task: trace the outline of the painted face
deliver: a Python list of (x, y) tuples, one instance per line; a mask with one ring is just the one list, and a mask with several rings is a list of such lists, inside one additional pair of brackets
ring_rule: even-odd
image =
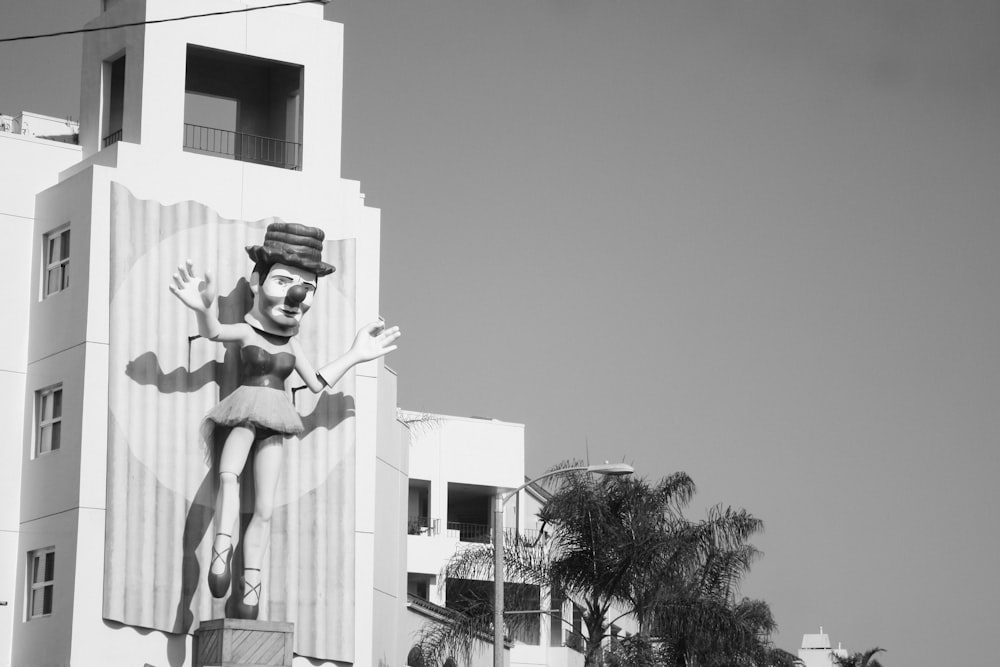
[(251, 289), (255, 297), (250, 316), (259, 322), (265, 331), (285, 335), (290, 335), (296, 332), (302, 317), (311, 307), (317, 283), (316, 274), (307, 270), (283, 264), (274, 264), (263, 281), (259, 283), (259, 277), (256, 273), (251, 276)]

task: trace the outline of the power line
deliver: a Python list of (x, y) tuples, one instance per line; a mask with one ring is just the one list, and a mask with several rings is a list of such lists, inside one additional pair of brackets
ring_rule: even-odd
[(294, 0), (289, 2), (256, 7), (250, 7), (241, 9), (220, 11), (208, 13), (169, 18), (119, 24), (108, 26), (77, 29), (50, 33), (0, 38), (0, 43), (21, 41), (93, 32), (129, 27), (162, 23), (239, 13), (243, 13), (265, 9), (312, 3), (327, 4), (332, 0)]

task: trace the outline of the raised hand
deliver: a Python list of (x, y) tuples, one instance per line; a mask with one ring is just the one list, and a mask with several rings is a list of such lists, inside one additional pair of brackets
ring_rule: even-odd
[(195, 275), (192, 262), (189, 258), (184, 265), (178, 266), (178, 270), (173, 276), (173, 284), (168, 286), (171, 292), (181, 300), (185, 305), (193, 310), (203, 312), (208, 310), (215, 300), (217, 290), (210, 273), (206, 272), (202, 278)]
[(398, 346), (393, 343), (402, 335), (398, 326), (387, 328), (380, 320), (364, 325), (358, 333), (350, 351), (361, 361), (369, 361), (383, 356), (397, 349)]

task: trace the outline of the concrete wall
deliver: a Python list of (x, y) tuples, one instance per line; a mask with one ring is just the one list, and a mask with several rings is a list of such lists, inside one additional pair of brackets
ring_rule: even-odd
[(408, 440), (396, 415), (396, 374), (380, 364), (377, 436), (376, 441), (376, 488), (373, 504), (375, 511), (372, 641), (372, 665), (377, 667), (384, 665), (393, 667), (404, 664), (407, 650), (398, 640), (403, 631), (403, 618), (406, 602), (406, 512), (408, 453)]
[[(3, 425), (3, 435), (0, 439), (0, 458), (4, 463), (0, 468), (0, 604), (0, 629), (0, 665), (10, 664), (13, 627), (23, 624), (23, 614), (18, 612), (17, 602), (23, 583), (17, 580), (18, 569), (24, 566), (24, 558), (17, 546), (21, 529), (20, 503), (22, 460), (26, 437), (31, 431), (24, 431), (26, 385), (28, 366), (29, 313), (37, 299), (34, 259), (42, 252), (35, 236), (35, 193), (55, 183), (58, 172), (79, 159), (81, 149), (77, 146), (13, 134), (0, 133), (0, 154), (10, 166), (0, 179), (0, 236), (4, 244), (9, 304), (8, 316), (12, 321), (0, 330), (0, 421)], [(62, 563), (57, 561), (57, 567), (62, 574)]]
[[(417, 430), (413, 439), (410, 474), (412, 478), (448, 481), (512, 489), (524, 483), (524, 425), (485, 419), (430, 415), (426, 427)], [(437, 505), (432, 502), (433, 506), (443, 508), (447, 505)]]

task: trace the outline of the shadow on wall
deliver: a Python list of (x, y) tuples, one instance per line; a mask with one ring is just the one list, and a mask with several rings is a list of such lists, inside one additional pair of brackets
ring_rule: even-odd
[[(231, 429), (216, 427), (202, 429), (202, 444), (208, 469), (188, 507), (182, 538), (181, 596), (176, 607), (173, 627), (183, 634), (178, 636), (168, 635), (168, 657), (171, 667), (184, 667), (187, 655), (187, 634), (195, 624), (191, 606), (202, 577), (201, 569), (197, 557), (197, 548), (213, 525), (218, 487), (218, 470), (222, 447)], [(191, 336), (188, 342), (188, 365), (168, 371), (162, 370), (158, 354), (151, 350), (140, 354), (126, 365), (125, 375), (138, 385), (153, 386), (162, 394), (195, 392), (214, 382), (218, 383), (220, 401), (240, 386), (239, 363), (240, 348), (238, 344), (226, 344), (223, 361), (209, 361), (193, 371), (190, 366), (191, 346), (201, 336)], [(300, 438), (320, 429), (331, 430), (347, 419), (355, 416), (355, 399), (350, 394), (322, 392), (318, 397), (311, 411), (301, 416), (304, 428)], [(253, 300), (246, 279), (241, 279), (232, 292), (219, 298), (219, 317), (225, 324), (242, 321)], [(241, 489), (241, 508), (254, 508), (254, 484), (242, 484)], [(233, 558), (233, 570), (242, 569), (243, 539), (236, 543)], [(251, 453), (242, 474), (244, 478), (253, 479), (255, 456)], [(240, 512), (240, 535), (244, 532), (251, 516), (249, 512)], [(132, 627), (105, 620), (108, 627), (119, 628)], [(144, 635), (151, 630), (132, 628)], [(293, 403), (297, 388), (292, 390)], [(227, 616), (232, 616), (231, 610), (227, 609)]]
[[(167, 643), (167, 658), (170, 667), (183, 667), (186, 660), (188, 636), (184, 634), (176, 635), (161, 633), (165, 635)], [(160, 631), (126, 625), (103, 618), (104, 625), (108, 628), (117, 632), (133, 632), (141, 636), (146, 636), (154, 632)], [(145, 661), (142, 667), (160, 667)]]

